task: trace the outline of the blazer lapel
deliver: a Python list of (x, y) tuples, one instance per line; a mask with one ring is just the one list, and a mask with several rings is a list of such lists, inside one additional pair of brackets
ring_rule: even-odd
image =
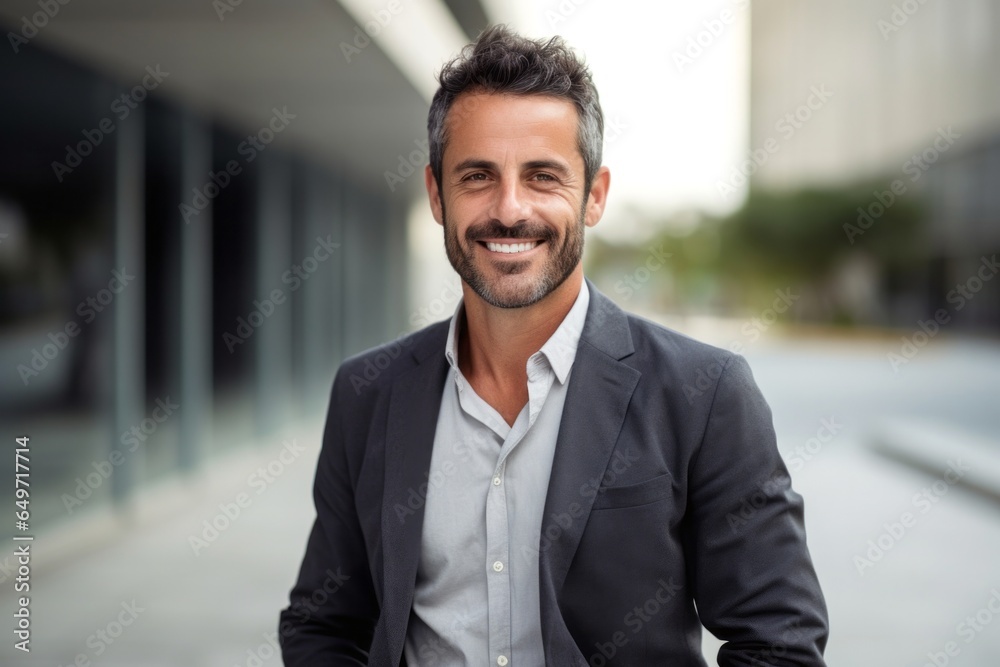
[[(634, 352), (626, 314), (588, 281), (591, 297), (581, 339), (573, 365), (554, 456), (542, 523), (542, 545), (539, 555), (542, 621), (547, 653), (551, 656), (550, 647), (565, 630), (555, 602), (581, 538), (596, 495), (582, 492), (603, 476), (618, 438), (627, 408), (642, 373), (619, 361)], [(552, 518), (566, 515), (579, 517), (560, 523)]]
[(382, 621), (387, 637), (389, 654), (395, 664), (402, 652), (413, 596), (419, 560), (424, 508), (420, 489), (427, 480), (443, 387), (447, 377), (448, 365), (444, 353), (445, 328), (441, 335), (431, 336), (428, 344), (413, 352), (418, 358), (418, 365), (397, 378), (393, 385), (388, 412), (385, 445), (385, 481), (382, 510), (382, 534), (384, 566), (384, 593), (382, 603)]

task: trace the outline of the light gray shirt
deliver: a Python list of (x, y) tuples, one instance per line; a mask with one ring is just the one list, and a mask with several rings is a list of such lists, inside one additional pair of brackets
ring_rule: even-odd
[(451, 369), (443, 391), (428, 478), (419, 567), (404, 652), (410, 667), (508, 665), (537, 667), (545, 664), (540, 627), (538, 557), (543, 510), (568, 382), (589, 303), (589, 291), (584, 280), (578, 297), (557, 330), (526, 363), (529, 399), (512, 426), (472, 388), (459, 370), (457, 344), (464, 303), (460, 300), (450, 324), (445, 353)]

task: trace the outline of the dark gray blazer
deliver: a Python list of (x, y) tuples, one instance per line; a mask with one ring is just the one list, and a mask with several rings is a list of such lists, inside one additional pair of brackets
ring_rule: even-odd
[[(644, 665), (701, 666), (701, 624), (726, 643), (717, 658), (723, 667), (759, 665), (822, 667), (828, 626), (825, 604), (805, 542), (802, 498), (791, 489), (788, 473), (777, 451), (770, 411), (742, 357), (702, 343), (621, 310), (588, 280), (591, 298), (569, 384), (546, 501), (539, 551), (541, 632), (548, 665)], [(448, 321), (439, 322), (398, 340), (347, 359), (336, 374), (313, 491), (317, 514), (289, 607), (281, 612), (279, 634), (285, 666), (405, 665), (402, 653), (413, 597), (430, 460), (440, 402), (449, 367), (444, 354)]]

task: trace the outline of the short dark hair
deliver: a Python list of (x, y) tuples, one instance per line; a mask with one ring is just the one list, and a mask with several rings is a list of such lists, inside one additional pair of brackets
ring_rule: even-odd
[(588, 68), (558, 36), (544, 40), (533, 40), (520, 36), (505, 25), (495, 25), (483, 31), (475, 42), (466, 46), (460, 55), (444, 65), (438, 76), (439, 87), (433, 98), (428, 115), (429, 155), (430, 165), (440, 190), (442, 186), (443, 154), (447, 139), (445, 125), (448, 114), (457, 97), (465, 92), (478, 92), (552, 96), (572, 101), (578, 112), (578, 148), (583, 158), (585, 170), (585, 198), (602, 161), (604, 121), (597, 91)]

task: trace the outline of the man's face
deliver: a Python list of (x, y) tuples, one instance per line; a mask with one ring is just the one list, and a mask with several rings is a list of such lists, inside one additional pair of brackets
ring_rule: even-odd
[(448, 140), (444, 153), (440, 197), (429, 166), (426, 179), (435, 219), (444, 226), (446, 253), (461, 278), (486, 302), (500, 308), (516, 308), (534, 304), (556, 289), (579, 265), (584, 245), (584, 226), (596, 224), (602, 213), (607, 184), (606, 168), (596, 180), (589, 197), (584, 194), (585, 167), (577, 143), (578, 115), (572, 102), (554, 97), (465, 93), (455, 100), (447, 120)]

